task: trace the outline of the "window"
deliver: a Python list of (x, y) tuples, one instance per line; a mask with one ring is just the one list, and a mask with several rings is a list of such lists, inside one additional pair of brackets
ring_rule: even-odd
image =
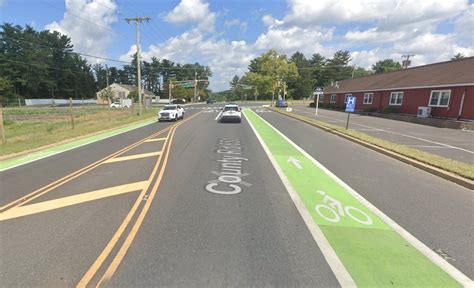
[(392, 92), (391, 95), (389, 104), (392, 105), (402, 105), (404, 92)]
[(350, 96), (352, 96), (352, 94), (345, 94), (345, 98), (344, 102), (346, 105), (347, 101), (347, 98)]
[(118, 94), (119, 98), (123, 99), (127, 97), (125, 97), (125, 92), (123, 91), (119, 91)]
[(330, 99), (330, 103), (336, 103), (336, 94), (332, 94)]
[(373, 102), (373, 93), (365, 93), (364, 96), (363, 100), (363, 104), (372, 104)]
[(324, 102), (324, 96), (326, 95), (322, 94), (319, 96), (319, 102)]
[(447, 107), (449, 103), (450, 98), (451, 90), (432, 90), (429, 102), (429, 106), (436, 107)]

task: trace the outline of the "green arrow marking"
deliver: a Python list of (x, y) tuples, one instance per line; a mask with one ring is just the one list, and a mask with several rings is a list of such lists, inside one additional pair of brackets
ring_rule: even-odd
[(244, 114), (264, 143), (279, 167), (303, 202), (313, 219), (317, 224), (346, 269), (357, 285), (361, 287), (457, 287), (462, 286), (458, 282), (413, 246), (366, 206), (360, 198), (350, 193), (344, 183), (309, 156), (296, 147), (253, 111), (245, 109)]

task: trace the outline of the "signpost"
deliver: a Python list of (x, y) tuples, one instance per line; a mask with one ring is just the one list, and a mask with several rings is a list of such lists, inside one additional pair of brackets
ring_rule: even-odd
[(346, 107), (345, 112), (349, 113), (348, 114), (348, 116), (346, 126), (346, 131), (348, 128), (349, 124), (350, 114), (355, 112), (356, 99), (357, 98), (351, 95), (353, 94), (349, 94), (347, 97), (346, 102)]
[(315, 114), (317, 117), (318, 113), (320, 94), (321, 96), (323, 93), (323, 88), (321, 87), (317, 87), (314, 92), (315, 97), (316, 95), (315, 102), (316, 100), (315, 105)]

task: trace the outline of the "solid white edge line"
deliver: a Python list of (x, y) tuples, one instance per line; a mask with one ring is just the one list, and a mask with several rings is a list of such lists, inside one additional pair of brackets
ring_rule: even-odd
[[(80, 145), (69, 148), (65, 150), (63, 150), (46, 155), (39, 158), (33, 159), (29, 161), (22, 163), (9, 167), (2, 169), (0, 169), (0, 172), (2, 172), (34, 162), (40, 160), (56, 155), (69, 151), (100, 141), (119, 135), (124, 133), (129, 132), (142, 127), (153, 124), (155, 121), (153, 120), (148, 121), (139, 126), (136, 127), (129, 130), (126, 130), (116, 134), (111, 135), (101, 139), (94, 140), (90, 142), (84, 143)], [(32, 153), (42, 152), (41, 151), (41, 150)], [(91, 136), (89, 137), (93, 137), (95, 136)], [(108, 132), (103, 132), (106, 133)], [(66, 144), (68, 143), (63, 143)]]
[(223, 111), (221, 110), (215, 119), (215, 121), (217, 121), (221, 115)]
[(264, 119), (255, 113), (255, 115), (268, 125), (287, 141), (291, 144), (307, 158), (326, 173), (339, 184), (344, 187), (347, 191), (381, 219), (403, 238), (429, 259), (457, 281), (465, 287), (474, 287), (474, 282), (460, 271), (436, 253), (390, 218), (372, 204), (348, 185), (310, 155), (286, 136), (269, 123)]
[[(348, 272), (319, 227), (309, 213), (299, 196), (290, 183), (288, 179), (277, 163), (276, 160), (263, 140), (260, 136), (251, 122), (247, 119), (249, 125), (253, 131), (277, 173), (290, 196), (307, 227), (321, 251), (324, 257), (334, 274), (337, 280), (342, 287), (358, 287)], [(252, 113), (257, 114), (252, 111)]]

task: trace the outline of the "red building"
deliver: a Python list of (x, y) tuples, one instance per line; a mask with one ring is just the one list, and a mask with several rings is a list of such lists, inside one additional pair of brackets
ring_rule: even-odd
[(432, 117), (474, 120), (474, 56), (464, 59), (437, 63), (391, 72), (349, 79), (336, 82), (331, 86), (325, 87), (323, 96), (319, 101), (328, 107), (344, 107), (346, 97), (351, 94), (356, 97), (356, 110), (373, 110), (382, 111), (386, 106), (396, 113), (416, 115), (419, 107), (429, 107)]

